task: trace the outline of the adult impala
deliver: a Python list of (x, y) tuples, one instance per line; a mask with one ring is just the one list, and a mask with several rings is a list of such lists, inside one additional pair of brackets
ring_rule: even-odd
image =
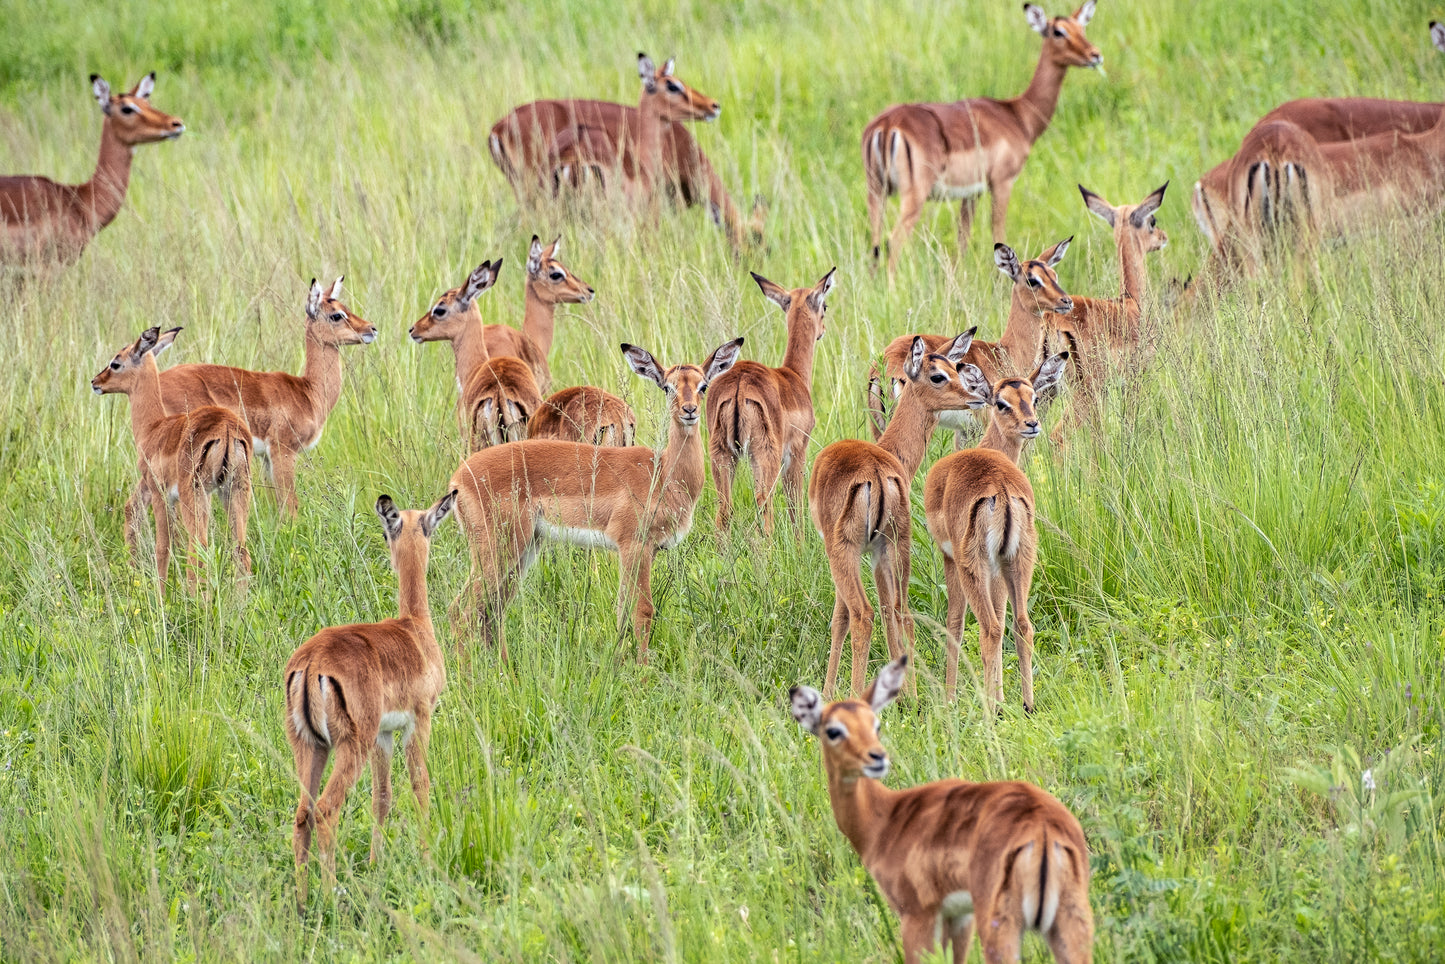
[(251, 574), (251, 562), (245, 543), (250, 494), (250, 430), (234, 412), (219, 406), (200, 406), (167, 414), (155, 355), (171, 345), (181, 328), (162, 332), (153, 326), (116, 354), (108, 366), (91, 380), (95, 394), (122, 393), (130, 398), (132, 434), (139, 454), (140, 483), (126, 511), (127, 541), (134, 547), (144, 502), (149, 502), (156, 525), (155, 556), (160, 594), (164, 596), (170, 548), (170, 504), (175, 501), (185, 533), (189, 560), (188, 578), (194, 589), (199, 563), (196, 545), (206, 546), (211, 495), (218, 492), (227, 511), (235, 541), (235, 557), (243, 580)]
[(618, 552), (621, 570), (617, 610), (619, 635), (625, 628), (630, 608), (639, 661), (645, 663), (653, 613), (650, 580), (655, 552), (676, 546), (688, 533), (704, 480), (699, 408), (707, 385), (733, 365), (744, 339), (739, 338), (718, 347), (702, 365), (680, 364), (664, 370), (647, 350), (624, 344), (621, 349), (633, 371), (655, 383), (667, 396), (671, 421), (666, 448), (660, 453), (642, 447), (614, 448), (548, 440), (529, 440), (482, 450), (462, 463), (452, 477), (452, 487), (459, 490), (458, 517), (471, 548), (471, 606), (479, 619), (484, 642), (500, 642), (502, 659), (508, 658), (503, 629), (505, 610), (544, 541), (561, 541)]
[(951, 945), (955, 964), (965, 961), (977, 929), (986, 962), (1018, 961), (1024, 930), (1042, 934), (1056, 961), (1083, 964), (1092, 960), (1093, 922), (1088, 896), (1090, 853), (1079, 822), (1059, 800), (1035, 785), (1018, 781), (975, 783), (950, 778), (895, 792), (882, 785), (891, 763), (879, 739), (879, 714), (902, 689), (908, 658), (905, 654), (886, 666), (861, 698), (829, 703), (812, 687), (796, 686), (789, 692), (793, 718), (820, 741), (830, 801), (837, 826), (848, 840), (900, 921), (905, 964), (914, 964), (939, 945)]
[[(446, 682), (446, 670), (430, 614), (426, 578), (430, 539), (454, 506), (458, 492), (452, 491), (427, 510), (398, 510), (389, 496), (381, 495), (375, 504), (398, 579), (398, 617), (380, 622), (330, 627), (311, 637), (292, 654), (284, 669), (286, 735), (291, 746), (301, 793), (295, 817), (293, 840), (298, 910), (304, 913), (308, 887), (310, 847), (313, 831), (319, 830), (319, 852), (328, 883), (335, 880), (336, 829), (347, 792), (355, 784), (370, 757), (372, 765), (374, 819), (370, 857), (374, 863), (382, 847), (383, 827), (392, 803), (391, 768), (396, 741), (400, 741), (422, 822), (421, 849), (426, 852), (429, 779), (426, 763), (431, 717)], [(336, 761), (324, 791), (318, 796), (327, 761), (334, 751)]]
[(922, 335), (914, 337), (904, 369), (905, 381), (894, 418), (877, 444), (856, 440), (840, 440), (825, 447), (815, 459), (809, 489), (809, 510), (824, 545), (835, 590), (830, 649), (824, 694), (833, 694), (844, 637), (852, 634), (852, 693), (862, 693), (875, 614), (868, 602), (861, 575), (863, 555), (870, 554), (884, 622), (884, 634), (891, 659), (913, 651), (914, 626), (907, 599), (911, 565), (911, 486), (941, 412), (984, 403), (963, 386), (955, 366), (967, 352), (974, 332), (973, 328), (956, 338), (947, 355), (927, 353)]
[(91, 74), (92, 91), (104, 116), (98, 161), (90, 181), (77, 185), (60, 184), (44, 176), (0, 176), (0, 262), (53, 259), (66, 263), (76, 260), (92, 238), (118, 215), (127, 192), (134, 149), (139, 145), (178, 138), (186, 129), (180, 119), (157, 110), (148, 102), (155, 85), (155, 72), (145, 75), (129, 93), (113, 93), (106, 80)]
[(774, 368), (750, 361), (741, 361), (715, 383), (707, 409), (710, 460), (718, 501), (717, 527), (721, 532), (731, 523), (733, 478), (739, 458), (747, 458), (751, 464), (756, 502), (762, 516), (764, 532), (773, 532), (773, 499), (780, 479), (794, 526), (800, 523), (799, 503), (803, 501), (807, 445), (815, 424), (811, 393), (815, 346), (825, 333), (826, 300), (835, 284), (835, 267), (810, 288), (785, 289), (753, 272), (752, 276), (764, 295), (785, 311), (787, 342), (781, 366)]
[(888, 239), (889, 272), (896, 270), (899, 253), (929, 199), (960, 201), (958, 232), (960, 253), (966, 248), (978, 197), (987, 192), (992, 195), (992, 233), (995, 244), (1006, 240), (1006, 215), (1011, 192), (1033, 146), (1051, 121), (1069, 67), (1100, 67), (1103, 57), (1084, 32), (1095, 11), (1095, 0), (1088, 0), (1071, 16), (1048, 17), (1040, 6), (1030, 3), (1023, 5), (1028, 25), (1044, 38), (1041, 54), (1031, 82), (1022, 94), (1013, 99), (975, 98), (946, 103), (896, 104), (875, 117), (863, 130), (862, 147), (874, 259), (879, 259), (885, 225), (884, 200), (895, 193), (900, 197), (900, 215)]

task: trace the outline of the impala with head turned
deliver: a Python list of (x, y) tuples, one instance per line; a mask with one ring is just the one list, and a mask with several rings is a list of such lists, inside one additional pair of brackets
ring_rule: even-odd
[(1050, 17), (1033, 2), (1023, 5), (1027, 24), (1044, 39), (1033, 79), (1024, 93), (1013, 99), (975, 98), (945, 103), (895, 104), (871, 120), (863, 132), (862, 149), (875, 262), (881, 257), (887, 196), (900, 196), (900, 215), (888, 239), (888, 268), (895, 272), (902, 245), (910, 235), (928, 199), (960, 201), (958, 232), (960, 253), (965, 249), (972, 227), (977, 199), (986, 192), (992, 196), (992, 234), (996, 244), (1006, 240), (1006, 215), (1011, 192), (1033, 146), (1051, 121), (1067, 70), (1072, 67), (1099, 67), (1104, 57), (1084, 33), (1095, 12), (1095, 0), (1088, 0), (1071, 16)]
[(55, 260), (66, 264), (76, 260), (92, 238), (118, 215), (127, 191), (134, 148), (141, 145), (178, 138), (186, 128), (180, 119), (157, 110), (149, 101), (155, 85), (155, 72), (145, 75), (129, 93), (113, 92), (106, 80), (91, 74), (92, 91), (104, 117), (98, 161), (90, 181), (76, 185), (60, 184), (44, 176), (0, 176), (0, 263)]
[(173, 343), (181, 327), (162, 332), (156, 326), (142, 332), (134, 343), (123, 348), (91, 382), (95, 394), (122, 393), (130, 398), (132, 434), (139, 454), (139, 484), (126, 509), (126, 538), (134, 551), (145, 502), (149, 503), (156, 525), (155, 557), (160, 593), (164, 596), (170, 549), (170, 505), (175, 502), (186, 535), (189, 560), (188, 579), (193, 590), (196, 586), (200, 563), (197, 547), (207, 545), (211, 494), (218, 493), (226, 509), (235, 541), (235, 556), (242, 581), (249, 578), (252, 564), (245, 543), (250, 494), (251, 435), (246, 423), (227, 407), (201, 406), (168, 414), (155, 356)]
[(619, 636), (627, 624), (629, 609), (640, 662), (645, 662), (654, 610), (650, 579), (655, 553), (675, 546), (688, 534), (705, 479), (700, 431), (702, 398), (712, 382), (735, 363), (743, 338), (720, 345), (702, 365), (680, 364), (665, 369), (648, 351), (625, 343), (621, 349), (633, 372), (653, 382), (667, 396), (670, 421), (667, 445), (660, 453), (641, 447), (612, 448), (550, 440), (529, 440), (482, 450), (464, 461), (452, 476), (452, 486), (459, 490), (458, 517), (471, 549), (470, 597), (463, 603), (475, 614), (485, 644), (500, 643), (502, 659), (508, 658), (503, 629), (505, 611), (523, 575), (546, 541), (560, 541), (618, 552), (621, 570), (617, 612)]
[[(310, 847), (313, 833), (319, 831), (318, 847), (327, 882), (335, 880), (336, 830), (346, 795), (371, 757), (374, 819), (370, 859), (374, 862), (382, 849), (384, 825), (392, 804), (391, 771), (393, 753), (399, 740), (421, 818), (420, 848), (426, 853), (429, 782), (426, 760), (432, 715), (446, 682), (446, 669), (431, 617), (426, 581), (430, 540), (452, 509), (458, 494), (454, 489), (427, 510), (399, 510), (388, 495), (381, 495), (375, 504), (398, 580), (398, 617), (380, 622), (329, 627), (310, 638), (293, 652), (284, 669), (286, 734), (292, 750), (301, 795), (295, 817), (293, 839), (298, 910), (304, 913), (308, 888)], [(323, 793), (320, 787), (327, 763), (334, 752), (335, 764)]]
[(1019, 781), (975, 783), (950, 778), (895, 792), (882, 784), (890, 769), (890, 757), (879, 739), (881, 711), (901, 692), (909, 659), (905, 654), (884, 667), (872, 685), (857, 698), (830, 703), (812, 687), (796, 686), (789, 692), (793, 719), (819, 739), (834, 819), (900, 920), (904, 962), (918, 964), (924, 954), (951, 946), (955, 964), (966, 961), (976, 930), (987, 962), (1018, 961), (1024, 931), (1033, 930), (1046, 939), (1055, 961), (1084, 964), (1092, 960), (1093, 922), (1089, 898), (1089, 850), (1079, 822), (1058, 799), (1035, 785)]

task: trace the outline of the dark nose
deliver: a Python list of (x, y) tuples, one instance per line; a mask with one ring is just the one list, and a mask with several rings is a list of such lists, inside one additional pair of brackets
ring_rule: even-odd
[(184, 124), (179, 118), (173, 118), (170, 125), (173, 130), (184, 130)]
[(1103, 61), (1102, 53), (1097, 52), (1092, 56), (1091, 61), (1092, 65), (1096, 67), (1101, 65)]
[(887, 760), (886, 753), (880, 749), (869, 750), (869, 758), (874, 762), (882, 763)]
[(1060, 302), (1060, 311), (1066, 313), (1071, 311), (1073, 307), (1073, 299), (1066, 295)]
[(698, 406), (695, 404), (682, 405), (681, 410), (684, 415), (690, 417), (696, 417), (698, 410)]
[(589, 285), (587, 288), (588, 295), (595, 295), (595, 288)]
[(1036, 419), (1030, 419), (1025, 422), (1026, 429), (1035, 430), (1039, 428), (1039, 421)]

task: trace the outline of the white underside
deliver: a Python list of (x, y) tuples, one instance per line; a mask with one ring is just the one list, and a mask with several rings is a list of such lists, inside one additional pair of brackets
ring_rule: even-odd
[(938, 411), (938, 427), (945, 430), (962, 431), (968, 431), (975, 430), (978, 426), (978, 422), (972, 410), (968, 408), (962, 409)]
[(260, 455), (269, 455), (269, 447), (267, 442), (261, 438), (253, 436), (252, 443), (253, 453)]
[(603, 531), (584, 527), (559, 526), (551, 523), (539, 516), (536, 523), (536, 531), (541, 538), (591, 548), (602, 548), (615, 551), (619, 548), (617, 543)]
[(665, 550), (674, 548), (683, 541), (690, 531), (692, 523), (692, 513), (690, 510), (687, 515), (680, 523), (677, 529), (674, 533), (663, 540), (660, 544), (660, 548)]
[(982, 181), (963, 185), (954, 185), (940, 180), (935, 182), (930, 191), (930, 199), (937, 200), (960, 200), (978, 197), (987, 192), (987, 183)]
[(937, 934), (936, 942), (941, 944), (944, 933), (953, 934), (965, 928), (972, 926), (974, 918), (974, 903), (970, 891), (955, 891), (945, 897), (940, 908), (938, 922), (936, 926)]

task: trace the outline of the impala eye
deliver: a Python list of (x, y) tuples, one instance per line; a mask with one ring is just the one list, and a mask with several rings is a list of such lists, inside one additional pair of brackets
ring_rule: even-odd
[(949, 379), (947, 376), (941, 373), (935, 372), (931, 377), (932, 382), (937, 385), (941, 385), (947, 383)]
[(679, 94), (683, 93), (683, 87), (675, 81), (668, 81), (666, 86), (669, 92), (675, 94)]
[(1006, 412), (1009, 410), (1009, 406), (1005, 401), (1000, 400), (995, 403), (998, 411), (1002, 412)]
[(345, 320), (346, 316), (343, 312), (334, 312), (329, 317), (332, 322), (338, 323)]
[(432, 315), (437, 318), (445, 317), (447, 310), (445, 304), (438, 304), (432, 311)]
[(564, 272), (555, 270), (549, 274), (549, 278), (554, 282), (560, 282), (564, 280), (566, 276)]
[(846, 735), (844, 729), (839, 726), (833, 725), (825, 728), (825, 734), (829, 740), (834, 741), (840, 740)]
[(1034, 276), (1027, 276), (1027, 284), (1033, 288), (1039, 288), (1042, 286), (1040, 281)]
[(109, 366), (110, 370), (115, 371), (119, 371), (121, 367), (120, 361), (117, 359), (113, 359)]
[(130, 115), (136, 113), (137, 109), (129, 104), (121, 106), (121, 114)]
[(1066, 36), (1065, 32), (1061, 29), (1057, 27), (1053, 29), (1053, 36), (1058, 39), (1064, 39)]

